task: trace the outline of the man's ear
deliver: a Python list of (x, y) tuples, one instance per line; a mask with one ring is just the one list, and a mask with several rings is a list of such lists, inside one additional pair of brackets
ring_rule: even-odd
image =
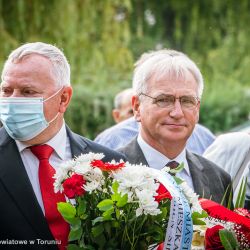
[(141, 121), (140, 114), (140, 101), (139, 96), (134, 95), (132, 98), (132, 104), (134, 116), (136, 121), (140, 122)]
[(112, 111), (112, 115), (115, 122), (118, 123), (119, 123), (120, 113), (121, 112), (117, 109), (113, 109)]
[(67, 86), (63, 88), (63, 91), (61, 95), (60, 105), (59, 112), (64, 113), (65, 113), (66, 110), (70, 102), (73, 92), (73, 90), (71, 86)]

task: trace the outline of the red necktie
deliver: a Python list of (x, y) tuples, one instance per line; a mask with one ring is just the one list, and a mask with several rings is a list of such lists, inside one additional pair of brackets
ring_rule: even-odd
[(65, 249), (68, 239), (69, 229), (69, 225), (66, 223), (57, 209), (57, 202), (65, 202), (65, 198), (63, 194), (59, 193), (55, 193), (53, 185), (54, 181), (53, 177), (55, 173), (54, 169), (49, 163), (49, 159), (54, 149), (48, 145), (44, 145), (39, 145), (30, 147), (31, 152), (38, 158), (39, 162), (39, 178), (40, 188), (42, 196), (45, 212), (45, 217), (48, 223), (50, 230), (52, 234), (56, 240), (61, 241), (61, 244), (58, 244), (59, 249)]

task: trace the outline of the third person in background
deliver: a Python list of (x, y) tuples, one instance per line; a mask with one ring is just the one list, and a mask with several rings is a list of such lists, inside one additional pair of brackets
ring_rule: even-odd
[(115, 98), (114, 99), (114, 109), (112, 110), (112, 114), (113, 118), (116, 123), (119, 123), (133, 116), (133, 110), (132, 108), (131, 101), (133, 94), (133, 90), (132, 88), (128, 88), (116, 94)]

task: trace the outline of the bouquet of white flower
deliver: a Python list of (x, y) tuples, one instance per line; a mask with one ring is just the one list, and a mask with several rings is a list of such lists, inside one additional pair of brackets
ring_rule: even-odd
[[(140, 165), (132, 165), (128, 163), (120, 162), (118, 163), (114, 162), (106, 163), (101, 160), (105, 155), (99, 154), (88, 153), (66, 163), (58, 170), (55, 176), (55, 191), (64, 193), (68, 199), (67, 202), (58, 204), (58, 208), (64, 218), (71, 226), (68, 249), (153, 249), (163, 242), (166, 249), (191, 249), (192, 236), (193, 230), (191, 215), (190, 205), (181, 190), (172, 177), (167, 172), (163, 172)], [(193, 219), (201, 215), (202, 210), (198, 203), (197, 197), (182, 182), (182, 188), (185, 189), (189, 200), (197, 211)]]

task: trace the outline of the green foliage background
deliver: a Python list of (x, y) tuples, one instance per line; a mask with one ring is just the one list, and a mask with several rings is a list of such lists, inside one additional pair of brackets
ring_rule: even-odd
[(143, 52), (154, 49), (163, 48), (171, 48), (180, 50), (189, 55), (198, 65), (201, 69), (205, 79), (205, 90), (201, 107), (200, 122), (208, 127), (214, 132), (224, 131), (248, 119), (249, 109), (250, 67), (250, 45), (249, 41), (250, 33), (250, 0), (226, 1), (210, 0), (95, 0), (0, 0), (0, 68), (11, 50), (26, 42), (41, 41), (54, 44), (63, 49), (70, 62), (72, 71), (72, 83), (74, 90), (74, 96), (70, 107), (66, 114), (66, 119), (73, 130), (93, 139), (98, 132), (112, 124), (111, 112), (113, 96), (120, 90), (131, 85), (133, 63)]

